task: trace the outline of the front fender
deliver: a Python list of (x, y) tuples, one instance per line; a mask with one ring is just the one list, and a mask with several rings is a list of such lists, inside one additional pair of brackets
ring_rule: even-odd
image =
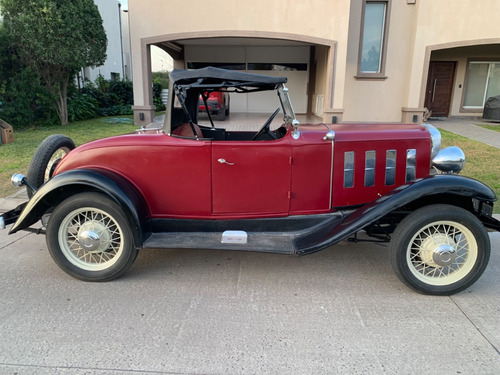
[(24, 208), (8, 234), (11, 234), (28, 227), (38, 221), (47, 210), (55, 206), (71, 195), (89, 191), (96, 191), (104, 194), (115, 201), (124, 211), (129, 221), (130, 226), (134, 229), (134, 241), (137, 247), (142, 246), (144, 232), (148, 230), (144, 226), (149, 216), (149, 211), (147, 205), (142, 196), (132, 184), (122, 177), (109, 171), (90, 169), (79, 169), (64, 172), (53, 177), (38, 190)]
[(376, 200), (363, 206), (344, 218), (338, 225), (328, 228), (324, 228), (323, 232), (296, 238), (295, 245), (301, 255), (321, 250), (338, 242), (348, 237), (385, 216), (389, 213), (424, 197), (430, 197), (443, 194), (478, 200), (484, 202), (495, 202), (497, 198), (493, 191), (486, 185), (474, 179), (455, 175), (436, 175), (423, 178), (401, 186)]

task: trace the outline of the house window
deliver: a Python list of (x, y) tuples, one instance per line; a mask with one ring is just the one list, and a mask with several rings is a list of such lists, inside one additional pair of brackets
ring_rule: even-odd
[(465, 109), (482, 109), (487, 99), (492, 96), (500, 95), (500, 62), (488, 62), (474, 61), (469, 63), (467, 74), (463, 107)]
[(389, 1), (379, 1), (365, 0), (363, 9), (360, 44), (358, 67), (358, 77), (377, 78), (384, 78), (385, 64), (385, 54), (387, 38), (387, 16), (389, 9)]
[(228, 70), (244, 70), (247, 68), (246, 67), (245, 63), (241, 63), (219, 62), (198, 62), (188, 61), (187, 64), (187, 69), (199, 69), (209, 67), (215, 67)]
[(280, 71), (307, 71), (307, 63), (247, 63), (247, 70), (259, 70)]

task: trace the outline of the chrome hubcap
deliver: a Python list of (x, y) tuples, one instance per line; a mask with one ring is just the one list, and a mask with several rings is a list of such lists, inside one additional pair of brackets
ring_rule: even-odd
[(102, 224), (98, 222), (87, 222), (82, 224), (78, 231), (77, 241), (82, 248), (86, 251), (92, 253), (97, 253), (105, 251), (109, 247), (110, 241), (110, 237), (109, 232), (106, 227)]
[(432, 267), (442, 267), (451, 264), (456, 258), (456, 251), (455, 249), (456, 245), (452, 237), (441, 233), (436, 233), (432, 236), (429, 236), (422, 242), (420, 251), (423, 262)]
[(433, 260), (438, 266), (442, 266), (443, 267), (451, 264), (455, 261), (456, 257), (456, 252), (455, 248), (449, 245), (442, 245), (435, 249), (433, 255)]
[(81, 233), (80, 233), (78, 237), (78, 241), (81, 247), (88, 251), (94, 251), (99, 248), (100, 243), (100, 239), (97, 233), (96, 233), (92, 231), (85, 231)]

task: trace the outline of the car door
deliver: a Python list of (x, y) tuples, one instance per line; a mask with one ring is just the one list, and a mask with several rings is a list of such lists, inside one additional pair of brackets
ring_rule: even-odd
[(291, 166), (291, 148), (288, 136), (278, 140), (268, 141), (213, 141), (212, 146), (212, 210), (214, 214), (241, 215), (260, 215), (288, 214), (290, 202)]

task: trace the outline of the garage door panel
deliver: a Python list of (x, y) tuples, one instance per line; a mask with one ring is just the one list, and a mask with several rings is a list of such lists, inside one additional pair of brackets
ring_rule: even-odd
[[(247, 68), (246, 72), (270, 76), (284, 76), (288, 78), (287, 86), (289, 90), (294, 109), (297, 114), (306, 114), (308, 101), (307, 92), (309, 75), (308, 66), (310, 50), (309, 46), (214, 46), (192, 45), (186, 47), (186, 61), (188, 65), (197, 65), (201, 64), (240, 63)], [(273, 112), (276, 108), (280, 107), (280, 103), (275, 92), (265, 92), (249, 94), (231, 94), (231, 112), (239, 112), (260, 113)], [(258, 67), (268, 70), (249, 69)], [(288, 70), (297, 68), (301, 70)]]

